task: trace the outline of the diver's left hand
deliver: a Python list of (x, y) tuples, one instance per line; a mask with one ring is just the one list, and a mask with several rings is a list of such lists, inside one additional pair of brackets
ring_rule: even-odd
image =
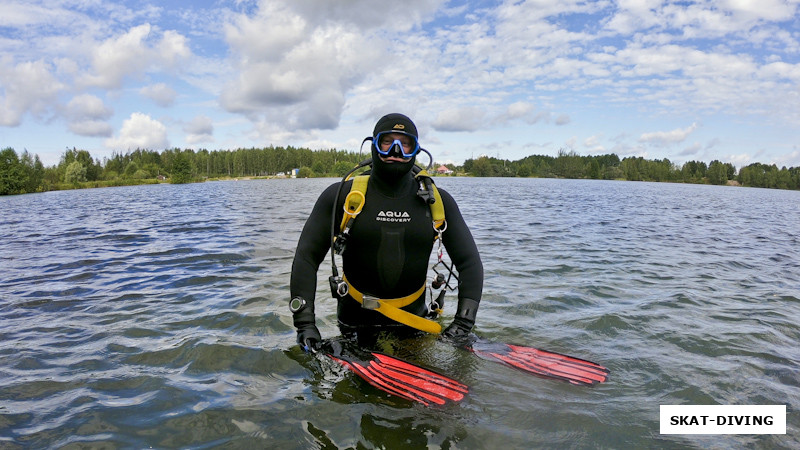
[(450, 325), (443, 331), (442, 335), (447, 338), (454, 339), (465, 337), (469, 334), (472, 329), (474, 325), (474, 322), (468, 320), (460, 317), (456, 317)]

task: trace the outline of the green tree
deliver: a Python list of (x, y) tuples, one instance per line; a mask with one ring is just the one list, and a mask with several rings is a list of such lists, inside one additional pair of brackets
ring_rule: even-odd
[(20, 162), (23, 173), (23, 192), (34, 192), (42, 190), (44, 177), (44, 167), (38, 155), (32, 155), (25, 150), (20, 157)]
[(78, 150), (73, 147), (73, 149), (67, 149), (61, 158), (61, 160), (58, 166), (62, 173), (66, 173), (66, 168), (72, 163), (77, 161), (86, 169), (85, 180), (92, 181), (99, 179), (102, 171), (102, 168), (99, 163), (95, 162), (88, 151), (84, 150)]
[(481, 177), (489, 177), (493, 175), (492, 165), (491, 164), (488, 157), (483, 156), (479, 158), (473, 162), (472, 167), (472, 172), (474, 176)]
[(584, 174), (584, 164), (580, 156), (576, 152), (572, 150), (568, 152), (564, 149), (560, 149), (558, 155), (553, 164), (552, 169), (556, 176), (565, 178), (574, 179), (583, 178)]
[(715, 160), (711, 162), (707, 171), (707, 177), (710, 183), (716, 185), (723, 185), (727, 183), (728, 179), (728, 170), (727, 166), (718, 160)]
[(328, 172), (325, 165), (322, 161), (318, 160), (317, 160), (312, 164), (311, 169), (315, 174), (322, 175), (327, 174)]
[(135, 161), (131, 161), (125, 166), (124, 175), (125, 177), (131, 179), (135, 178), (136, 175), (139, 170), (139, 166)]
[(777, 172), (776, 177), (775, 187), (779, 189), (790, 189), (792, 184), (792, 178), (790, 173), (788, 169), (784, 166)]
[(339, 161), (334, 165), (333, 170), (333, 174), (338, 177), (343, 177), (351, 170), (356, 166), (353, 163), (345, 161)]
[(681, 169), (681, 177), (683, 182), (688, 183), (702, 183), (704, 178), (706, 177), (708, 168), (705, 162), (689, 161), (684, 164)]
[(660, 182), (670, 181), (673, 179), (672, 172), (677, 172), (673, 167), (672, 163), (666, 158), (662, 160), (647, 161), (642, 159), (640, 162), (643, 172), (644, 180)]
[(530, 165), (526, 164), (520, 164), (518, 167), (516, 172), (518, 177), (527, 177), (531, 176), (532, 172)]
[(86, 175), (87, 171), (86, 167), (78, 161), (76, 160), (69, 164), (66, 168), (64, 177), (64, 181), (68, 183), (77, 184), (81, 182), (87, 181)]
[(153, 178), (151, 174), (147, 170), (141, 169), (140, 169), (135, 172), (134, 173), (132, 177), (134, 179), (142, 180), (146, 179)]
[(589, 163), (587, 171), (587, 176), (592, 179), (602, 179), (602, 172), (600, 164), (598, 160), (594, 158), (592, 158)]
[(599, 162), (602, 167), (618, 167), (620, 163), (619, 157), (615, 154), (608, 154), (604, 155), (599, 155), (594, 158)]
[(615, 180), (624, 178), (624, 174), (622, 170), (619, 166), (606, 166), (603, 172), (603, 179), (608, 180)]
[(739, 175), (739, 182), (744, 186), (770, 188), (775, 187), (775, 182), (777, 179), (777, 167), (774, 165), (768, 165), (760, 163), (754, 163), (741, 168)]
[(178, 184), (188, 183), (192, 181), (192, 172), (188, 157), (184, 153), (177, 152), (174, 156), (172, 163), (172, 170), (170, 180), (171, 183)]
[(0, 151), (0, 195), (18, 194), (23, 192), (24, 179), (23, 181), (24, 174), (23, 169), (15, 150), (11, 147)]
[(314, 176), (314, 172), (311, 168), (307, 166), (304, 166), (298, 169), (297, 178), (310, 178)]
[(642, 167), (645, 160), (641, 157), (629, 157), (622, 160), (620, 167), (621, 168), (626, 180), (631, 181), (642, 181)]

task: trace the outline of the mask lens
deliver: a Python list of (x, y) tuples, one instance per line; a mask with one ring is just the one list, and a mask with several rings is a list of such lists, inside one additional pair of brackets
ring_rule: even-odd
[(396, 132), (381, 132), (374, 138), (374, 144), (379, 154), (386, 156), (396, 155), (406, 158), (411, 158), (419, 151), (419, 145), (416, 137), (406, 133)]

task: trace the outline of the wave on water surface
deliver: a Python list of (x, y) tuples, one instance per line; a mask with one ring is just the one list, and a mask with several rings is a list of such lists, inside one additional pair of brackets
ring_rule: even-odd
[[(381, 446), (485, 448), (488, 442), (502, 442), (511, 448), (548, 447), (800, 447), (800, 422), (794, 413), (800, 406), (800, 329), (795, 318), (800, 317), (800, 203), (797, 192), (705, 186), (573, 180), (436, 178), (436, 183), (455, 196), (481, 251), (486, 277), (476, 332), (489, 339), (538, 347), (601, 362), (612, 370), (608, 382), (588, 389), (523, 375), (506, 366), (488, 363), (431, 338), (381, 343), (388, 352), (437, 369), (470, 385), (468, 398), (450, 409), (423, 408), (375, 390), (328, 360), (300, 352), (286, 306), (290, 269), (298, 236), (318, 194), (334, 180), (260, 180), (190, 185), (156, 185), (1, 197), (0, 298), (0, 446), (13, 448), (78, 446), (145, 447), (279, 447), (284, 448)], [(787, 404), (787, 435), (659, 436), (658, 409), (661, 404)], [(318, 325), (325, 338), (337, 336), (335, 302), (327, 297), (327, 261), (320, 268), (317, 304)], [(457, 299), (450, 294), (446, 314), (451, 316)]]

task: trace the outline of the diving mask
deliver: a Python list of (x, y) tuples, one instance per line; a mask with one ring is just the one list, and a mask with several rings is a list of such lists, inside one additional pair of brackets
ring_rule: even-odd
[(417, 154), (420, 148), (417, 137), (407, 133), (398, 131), (386, 131), (377, 134), (373, 140), (374, 146), (379, 154), (385, 156), (391, 156), (395, 155), (405, 158), (412, 158)]

